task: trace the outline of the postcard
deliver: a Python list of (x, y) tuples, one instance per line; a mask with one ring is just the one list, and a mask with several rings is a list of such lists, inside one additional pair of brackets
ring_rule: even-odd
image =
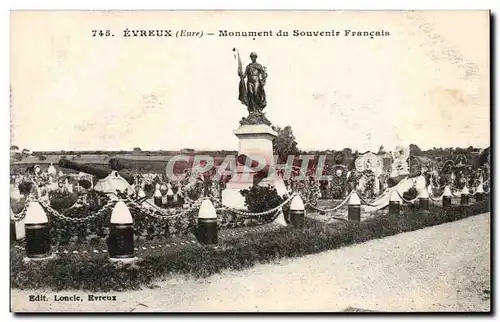
[(486, 10), (438, 11), (46, 11), (15, 10), (10, 13), (10, 275), (11, 312), (254, 312), (491, 312), (490, 12)]

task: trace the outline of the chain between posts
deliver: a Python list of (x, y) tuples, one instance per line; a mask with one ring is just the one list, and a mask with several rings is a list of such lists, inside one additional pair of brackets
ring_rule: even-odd
[(414, 203), (417, 199), (418, 201), (418, 196), (411, 200), (408, 200), (406, 199), (402, 196), (401, 195), (397, 189), (394, 190), (396, 191), (398, 195), (401, 199), (402, 200), (407, 203)]
[(32, 198), (30, 194), (26, 199), (25, 202), (23, 209), (17, 214), (16, 214), (12, 212), (12, 214), (10, 217), (10, 219), (16, 221), (14, 222), (18, 222), (24, 219), (26, 215), (26, 212), (30, 202), (31, 202), (33, 198)]
[(78, 218), (69, 217), (61, 214), (56, 210), (52, 208), (49, 204), (41, 200), (38, 201), (42, 207), (46, 210), (48, 214), (53, 216), (64, 221), (67, 221), (75, 223), (81, 223), (90, 221), (95, 219), (103, 215), (107, 211), (113, 208), (117, 201), (112, 200), (110, 199), (105, 205), (94, 214), (90, 215), (86, 217)]
[[(368, 201), (362, 197), (361, 196), (356, 190), (352, 190), (348, 195), (340, 204), (333, 208), (327, 209), (322, 209), (313, 205), (309, 202), (309, 201), (305, 204), (315, 210), (323, 212), (333, 212), (337, 210), (345, 204), (349, 199), (352, 194), (356, 191), (357, 192), (361, 202), (366, 205), (374, 207), (378, 205), (376, 205)], [(379, 195), (378, 199), (379, 198), (385, 195), (389, 190), (390, 189), (386, 189)]]
[(279, 215), (279, 210), (284, 206), (290, 202), (297, 193), (293, 193), (288, 199), (284, 201), (279, 205), (275, 207), (274, 208), (263, 212), (253, 213), (241, 211), (233, 208), (231, 208), (225, 205), (220, 201), (214, 198), (211, 199), (216, 202), (216, 204), (220, 206), (221, 209), (224, 209), (241, 216), (248, 217), (255, 217), (262, 216), (270, 214), (274, 212), (278, 212)]
[(354, 192), (354, 190), (349, 193), (349, 194), (340, 204), (333, 208), (327, 209), (322, 209), (312, 205), (313, 204), (306, 204), (310, 207), (315, 210), (322, 212), (334, 212), (344, 206)]
[[(170, 214), (165, 212), (165, 210), (153, 204), (146, 200), (146, 201), (154, 210), (143, 207), (143, 205), (130, 198), (127, 198), (126, 203), (128, 206), (130, 205), (145, 214), (151, 217), (162, 220), (167, 220), (184, 216), (191, 212), (195, 209), (200, 207), (203, 201), (209, 197), (203, 197), (193, 202), (193, 204), (188, 208), (179, 213), (175, 214)], [(156, 211), (162, 213), (162, 216), (155, 213)]]
[(442, 195), (436, 198), (433, 197), (432, 194), (429, 194), (429, 199), (433, 201), (438, 202), (442, 201), (442, 200), (444, 193)]
[[(263, 212), (253, 213), (246, 212), (231, 208), (224, 205), (214, 197), (204, 197), (194, 201), (188, 198), (192, 203), (191, 207), (177, 214), (172, 215), (167, 213), (162, 209), (146, 200), (146, 202), (156, 210), (146, 209), (140, 204), (129, 198), (125, 200), (127, 204), (131, 205), (150, 216), (159, 219), (170, 219), (183, 216), (189, 213), (200, 206), (202, 201), (209, 198), (224, 209), (241, 216), (250, 217), (262, 216), (270, 214), (277, 211), (290, 202), (295, 195), (303, 195), (295, 191), (289, 198), (274, 208)], [(27, 198), (24, 206), (20, 213), (11, 215), (10, 219), (18, 222), (25, 218), (27, 209), (30, 202), (34, 200), (38, 201), (45, 210), (51, 215), (62, 220), (73, 222), (84, 222), (92, 220), (99, 217), (114, 206), (117, 201), (110, 200), (100, 209), (95, 214), (81, 218), (75, 218), (66, 216), (61, 214), (44, 201), (39, 198), (33, 198), (30, 194)], [(333, 212), (344, 206), (354, 191), (353, 189), (349, 194), (338, 206), (330, 209), (322, 209), (313, 205), (308, 201), (304, 204), (314, 209), (323, 212)], [(407, 203), (413, 203), (419, 198), (417, 197), (411, 200), (406, 199), (396, 190), (400, 198)], [(81, 197), (79, 197), (69, 209), (73, 209), (81, 205)], [(432, 201), (440, 201), (443, 195), (437, 198), (432, 197), (432, 193), (428, 194)], [(373, 205), (360, 196), (360, 200), (365, 204), (370, 206)], [(452, 187), (452, 193), (455, 197), (458, 190)], [(155, 210), (163, 214), (164, 215), (156, 215)], [(475, 192), (471, 195), (477, 194), (477, 187)], [(388, 190), (386, 189), (381, 195), (382, 195)], [(484, 183), (489, 182), (488, 178)], [(489, 193), (490, 189), (484, 193)]]
[[(360, 199), (360, 201), (366, 205), (367, 206), (375, 207), (379, 205), (372, 204), (374, 203), (369, 202), (361, 196), (362, 195), (358, 193), (358, 195)], [(378, 199), (384, 196), (389, 190), (388, 188), (384, 190), (376, 199)]]

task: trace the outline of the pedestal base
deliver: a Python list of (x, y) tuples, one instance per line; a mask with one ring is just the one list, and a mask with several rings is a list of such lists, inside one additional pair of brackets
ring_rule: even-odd
[(253, 182), (254, 172), (250, 168), (243, 166), (238, 166), (236, 171), (231, 178), (226, 187), (221, 194), (223, 204), (229, 207), (240, 210), (246, 210), (245, 201), (244, 197), (241, 195), (240, 191), (243, 190), (248, 189), (253, 186)]
[(241, 210), (247, 210), (247, 207), (245, 205), (245, 200), (243, 196), (241, 195), (240, 191), (244, 189), (232, 188), (227, 188), (222, 191), (222, 203), (226, 206), (234, 209)]
[[(258, 162), (274, 166), (274, 161), (272, 141), (277, 137), (277, 133), (268, 125), (264, 124), (243, 124), (233, 133), (239, 138), (239, 155), (245, 155)], [(255, 170), (243, 165), (239, 165), (227, 185), (225, 189), (221, 192), (222, 198), (222, 203), (229, 207), (241, 210), (247, 210), (244, 198), (239, 191), (252, 187), (255, 183), (254, 180)], [(269, 180), (266, 177), (257, 184), (262, 185), (269, 185)]]

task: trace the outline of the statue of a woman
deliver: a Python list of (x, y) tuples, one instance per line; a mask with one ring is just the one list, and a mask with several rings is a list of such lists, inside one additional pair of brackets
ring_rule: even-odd
[[(260, 114), (267, 104), (264, 87), (266, 83), (267, 75), (265, 67), (256, 62), (257, 55), (254, 51), (250, 55), (252, 62), (246, 66), (245, 70), (243, 72), (241, 61), (238, 52), (238, 76), (240, 77), (239, 94), (238, 98), (242, 104), (246, 105), (248, 110), (249, 114)], [(245, 84), (245, 78), (247, 79)]]

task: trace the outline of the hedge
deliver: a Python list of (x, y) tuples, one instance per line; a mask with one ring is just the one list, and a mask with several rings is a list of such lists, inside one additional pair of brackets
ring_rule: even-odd
[(146, 255), (134, 264), (118, 264), (109, 262), (106, 254), (95, 255), (90, 253), (69, 257), (59, 257), (53, 260), (41, 262), (23, 262), (24, 251), (11, 247), (11, 287), (18, 289), (33, 289), (46, 288), (58, 291), (63, 290), (79, 289), (87, 291), (121, 291), (145, 287), (170, 274), (181, 274), (197, 278), (204, 278), (228, 269), (239, 270), (251, 267), (258, 263), (270, 262), (282, 258), (291, 258), (320, 252), (388, 236), (454, 221), (489, 211), (491, 201), (487, 200), (467, 206), (453, 206), (448, 209), (432, 206), (429, 213), (420, 213), (416, 210), (406, 209), (400, 215), (388, 214), (377, 214), (362, 222), (346, 221), (331, 223), (324, 223), (307, 217), (304, 229), (284, 227), (277, 230), (248, 235), (221, 243), (217, 247), (209, 246), (201, 247), (195, 246), (173, 253), (156, 252)]

